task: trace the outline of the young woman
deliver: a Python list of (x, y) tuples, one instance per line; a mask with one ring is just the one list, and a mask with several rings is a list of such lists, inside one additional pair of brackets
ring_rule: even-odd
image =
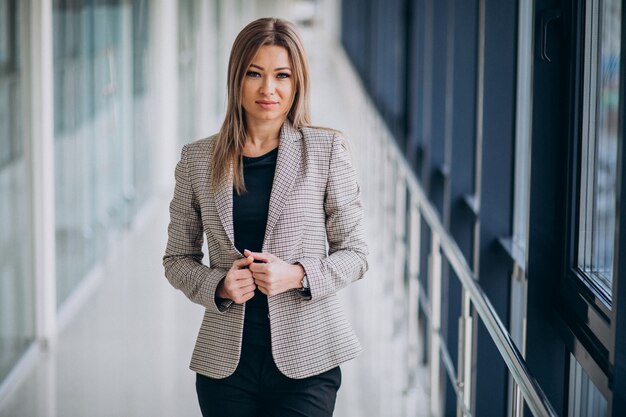
[[(293, 24), (282, 19), (265, 18), (251, 22), (239, 33), (232, 48), (228, 69), (228, 102), (225, 119), (218, 134), (184, 146), (175, 174), (176, 186), (170, 208), (169, 238), (163, 262), (167, 279), (191, 300), (207, 308), (189, 367), (197, 373), (196, 388), (203, 416), (332, 416), (341, 377), (339, 364), (355, 357), (361, 348), (342, 311), (335, 292), (361, 278), (367, 269), (360, 190), (343, 138), (333, 130), (310, 126), (308, 65), (301, 40)], [(204, 234), (208, 243), (209, 267), (201, 263)]]

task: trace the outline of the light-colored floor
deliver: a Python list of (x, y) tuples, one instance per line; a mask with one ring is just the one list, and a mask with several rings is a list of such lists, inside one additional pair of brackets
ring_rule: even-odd
[[(56, 347), (51, 353), (41, 356), (27, 378), (0, 406), (0, 417), (65, 417), (200, 416), (194, 389), (194, 375), (187, 367), (202, 314), (202, 307), (193, 304), (171, 287), (163, 276), (161, 257), (166, 243), (167, 206), (171, 191), (167, 190), (155, 198), (131, 232), (119, 239), (101, 271), (97, 287), (78, 312), (62, 330)], [(370, 269), (363, 280), (342, 291), (341, 298), (365, 349), (360, 357), (343, 365), (343, 384), (338, 397), (335, 415), (339, 417), (373, 417), (426, 416), (428, 408), (427, 391), (420, 383), (407, 392), (406, 345), (394, 334), (393, 325), (395, 306), (389, 288), (389, 266), (393, 253), (384, 247), (381, 237), (383, 222), (373, 214), (377, 191), (364, 183), (364, 197), (371, 254), (369, 259)], [(343, 130), (356, 148), (362, 146), (359, 137), (372, 129), (370, 117), (353, 104), (362, 100), (358, 84), (344, 57), (333, 43), (305, 33), (312, 66), (314, 124), (330, 126)], [(354, 161), (360, 173), (368, 169), (361, 161)], [(425, 380), (421, 369), (419, 382)]]

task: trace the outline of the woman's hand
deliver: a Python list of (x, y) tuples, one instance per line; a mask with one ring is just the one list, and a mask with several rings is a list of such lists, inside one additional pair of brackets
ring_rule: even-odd
[(248, 267), (255, 260), (251, 255), (245, 258), (239, 259), (233, 262), (231, 269), (227, 272), (226, 276), (218, 285), (216, 291), (216, 295), (221, 298), (231, 299), (238, 304), (243, 304), (254, 296), (254, 291), (256, 287), (252, 274)]
[(285, 262), (276, 256), (269, 253), (261, 253), (244, 250), (244, 255), (248, 260), (251, 256), (255, 261), (259, 261), (263, 263), (251, 263), (248, 270), (252, 272), (254, 282), (262, 293), (268, 296), (276, 295), (292, 289), (299, 288), (305, 272), (303, 267), (299, 264), (293, 265)]

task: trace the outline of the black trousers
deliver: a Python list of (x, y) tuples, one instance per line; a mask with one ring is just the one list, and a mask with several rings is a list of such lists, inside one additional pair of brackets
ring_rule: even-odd
[(341, 383), (341, 370), (337, 367), (318, 375), (302, 379), (292, 379), (285, 376), (278, 370), (273, 360), (269, 346), (259, 346), (243, 343), (240, 363), (232, 375), (223, 379), (214, 379), (197, 373), (196, 390), (203, 417), (293, 417), (297, 416), (316, 417), (331, 417), (334, 410), (336, 395)]

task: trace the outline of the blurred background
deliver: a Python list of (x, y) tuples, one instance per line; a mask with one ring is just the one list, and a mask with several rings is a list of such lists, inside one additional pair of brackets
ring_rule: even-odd
[(452, 416), (626, 416), (626, 227), (626, 159), (624, 155), (624, 9), (620, 0), (0, 0), (0, 417), (143, 416), (199, 416), (193, 374), (187, 367), (203, 311), (166, 283), (161, 266), (176, 164), (183, 144), (217, 133), (224, 115), (227, 59), (235, 36), (250, 20), (271, 15), (295, 21), (302, 33), (311, 64), (313, 123), (343, 130), (348, 139), (362, 190), (371, 252), (367, 276), (339, 294), (364, 348), (362, 356), (345, 364), (335, 414), (339, 417)]

